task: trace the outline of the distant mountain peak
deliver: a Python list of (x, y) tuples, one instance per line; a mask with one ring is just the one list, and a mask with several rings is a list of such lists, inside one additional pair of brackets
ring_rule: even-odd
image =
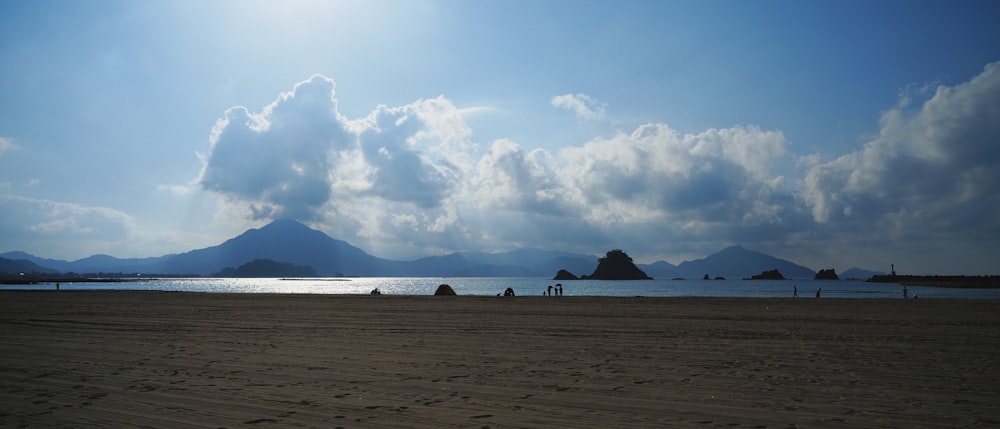
[(739, 245), (734, 245), (701, 259), (690, 261), (685, 261), (678, 265), (678, 271), (686, 277), (699, 278), (707, 274), (711, 277), (720, 276), (731, 278), (745, 278), (768, 270), (779, 269), (786, 277), (797, 278), (812, 278), (816, 273), (809, 268), (760, 252), (747, 249)]
[(313, 229), (299, 221), (291, 218), (283, 218), (279, 219), (276, 219), (256, 230), (289, 230), (293, 231), (298, 230), (313, 230)]

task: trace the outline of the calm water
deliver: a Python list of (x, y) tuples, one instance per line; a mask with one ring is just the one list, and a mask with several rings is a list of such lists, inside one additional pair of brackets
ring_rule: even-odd
[[(241, 279), (222, 278), (218, 279), (197, 278), (193, 279), (154, 279), (112, 283), (60, 283), (63, 290), (97, 289), (106, 290), (147, 290), (213, 292), (342, 294), (367, 294), (377, 287), (384, 294), (431, 295), (441, 283), (449, 284), (460, 295), (496, 295), (511, 286), (519, 296), (528, 295), (541, 296), (548, 285), (554, 285), (557, 281), (541, 278), (369, 278), (289, 280), (265, 278)], [(783, 281), (713, 280), (587, 281), (561, 281), (565, 296), (688, 296), (711, 297), (792, 297), (793, 286), (797, 286), (800, 298), (814, 298), (817, 289), (822, 287), (822, 298), (902, 298), (902, 287), (898, 285), (845, 281), (788, 280)], [(939, 298), (1000, 299), (1000, 289), (961, 289), (908, 286), (910, 297)], [(0, 289), (54, 289), (56, 285), (51, 284), (0, 286)]]

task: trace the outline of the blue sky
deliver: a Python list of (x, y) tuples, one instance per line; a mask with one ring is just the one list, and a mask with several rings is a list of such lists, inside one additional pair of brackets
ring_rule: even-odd
[(682, 262), (738, 244), (818, 268), (896, 267), (905, 272), (996, 273), (1000, 246), (1000, 39), (1000, 4), (990, 1), (927, 2), (915, 1), (663, 1), (641, 2), (563, 1), (164, 1), (4, 1), (0, 11), (0, 251), (23, 250), (44, 257), (75, 259), (99, 253), (123, 257), (154, 256), (213, 245), (276, 217), (293, 217), (379, 256), (404, 259), (468, 250), (499, 251), (528, 246), (593, 254), (620, 247), (641, 262)]

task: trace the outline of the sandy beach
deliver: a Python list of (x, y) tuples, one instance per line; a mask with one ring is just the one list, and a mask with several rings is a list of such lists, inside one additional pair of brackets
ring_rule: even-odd
[(142, 427), (159, 428), (316, 427), (320, 428), (445, 427), (495, 428), (662, 427), (789, 428), (828, 427), (1000, 427), (1000, 302), (980, 300), (744, 299), (692, 298), (355, 296), (96, 291), (1, 291), (0, 302), (0, 427)]

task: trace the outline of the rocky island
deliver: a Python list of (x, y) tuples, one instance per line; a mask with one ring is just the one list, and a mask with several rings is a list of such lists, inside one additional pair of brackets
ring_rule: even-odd
[(820, 269), (814, 277), (814, 280), (839, 280), (839, 276), (836, 274), (835, 269)]
[[(615, 249), (606, 253), (606, 256), (599, 259), (597, 269), (590, 275), (583, 275), (579, 279), (610, 280), (649, 280), (653, 279), (636, 266), (631, 258), (623, 251), (619, 249)], [(566, 270), (560, 270), (561, 273)]]
[(553, 280), (579, 280), (579, 277), (564, 269), (560, 269), (557, 273)]
[(781, 274), (779, 270), (773, 269), (774, 270), (763, 271), (760, 275), (752, 275), (751, 280), (785, 280), (786, 278)]
[(256, 259), (236, 268), (228, 267), (219, 272), (213, 274), (214, 277), (236, 278), (275, 277), (318, 277), (317, 272), (312, 268), (308, 266), (297, 265), (285, 262), (279, 262), (268, 259)]

